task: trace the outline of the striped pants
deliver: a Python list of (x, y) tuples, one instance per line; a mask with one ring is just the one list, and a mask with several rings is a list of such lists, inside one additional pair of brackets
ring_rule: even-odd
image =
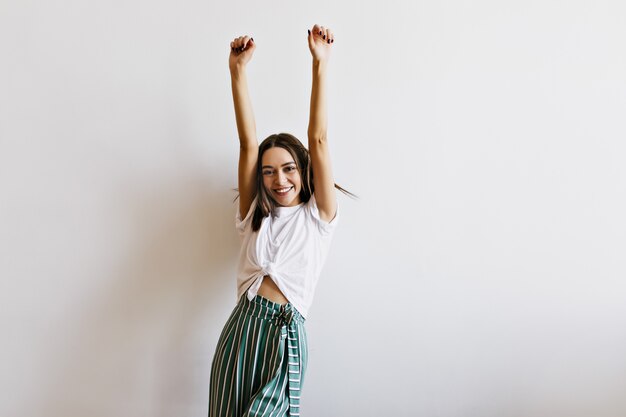
[(218, 341), (211, 369), (209, 403), (209, 417), (272, 417), (299, 416), (300, 392), (304, 379), (308, 358), (307, 340), (304, 319), (292, 304), (279, 305), (257, 294), (251, 302), (244, 293), (229, 317)]

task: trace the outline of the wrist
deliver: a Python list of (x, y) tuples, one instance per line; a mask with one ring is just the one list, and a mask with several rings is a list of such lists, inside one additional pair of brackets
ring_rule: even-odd
[(313, 60), (312, 65), (313, 73), (315, 74), (324, 73), (326, 70), (327, 65), (327, 61), (322, 61), (314, 59)]
[(235, 64), (231, 66), (229, 66), (229, 71), (230, 69), (231, 76), (239, 76), (245, 74), (246, 67), (245, 64)]

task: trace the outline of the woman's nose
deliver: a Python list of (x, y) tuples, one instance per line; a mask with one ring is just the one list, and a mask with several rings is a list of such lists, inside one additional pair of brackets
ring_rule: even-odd
[(279, 171), (278, 171), (276, 179), (279, 184), (282, 184), (286, 182), (286, 176), (283, 172)]

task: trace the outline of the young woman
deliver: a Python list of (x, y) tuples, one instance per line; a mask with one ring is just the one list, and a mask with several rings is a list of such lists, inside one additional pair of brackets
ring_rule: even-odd
[(308, 151), (295, 136), (284, 133), (271, 135), (258, 146), (254, 118), (247, 85), (246, 67), (256, 48), (254, 40), (246, 35), (232, 40), (229, 64), (240, 149), (238, 173), (239, 191), (239, 208), (236, 218), (236, 226), (242, 241), (237, 279), (238, 301), (219, 338), (211, 368), (209, 417), (298, 416), (301, 390), (307, 365), (307, 340), (304, 324), (338, 218), (335, 188), (345, 191), (334, 183), (327, 140), (326, 82), (327, 64), (334, 39), (331, 29), (316, 25), (308, 32), (308, 44), (312, 57), (312, 87), (308, 133)]

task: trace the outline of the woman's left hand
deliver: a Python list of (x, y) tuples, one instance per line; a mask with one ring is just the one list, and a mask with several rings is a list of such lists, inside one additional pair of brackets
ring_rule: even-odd
[(316, 24), (314, 25), (312, 30), (309, 30), (308, 42), (311, 53), (314, 60), (322, 62), (327, 61), (330, 55), (331, 47), (334, 41), (334, 34), (330, 29)]

